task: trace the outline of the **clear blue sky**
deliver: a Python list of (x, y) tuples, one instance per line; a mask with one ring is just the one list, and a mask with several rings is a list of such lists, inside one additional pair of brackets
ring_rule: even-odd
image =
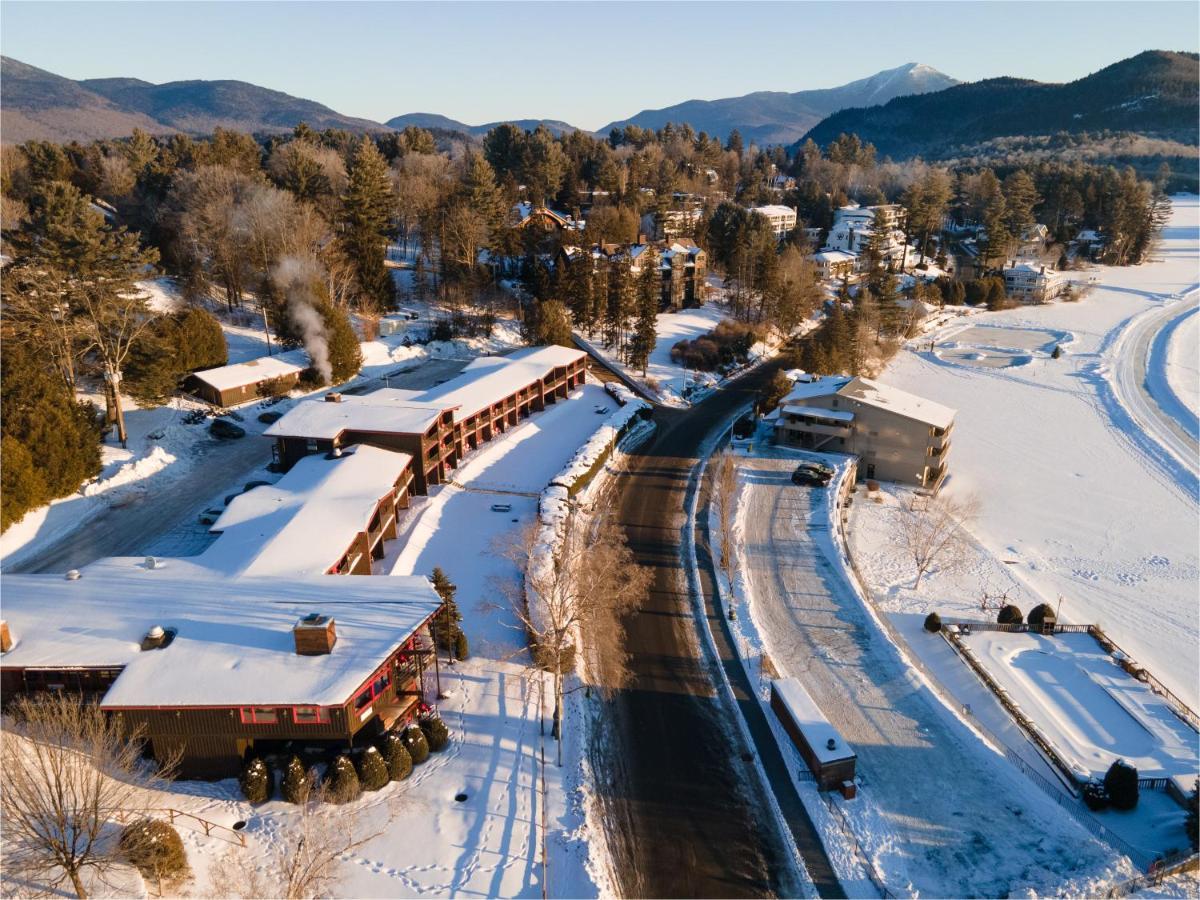
[(1200, 5), (1194, 2), (808, 3), (357, 3), (213, 2), (209, 3), (7, 2), (0, 3), (2, 53), (71, 78), (130, 76), (152, 81), (236, 78), (318, 101), (343, 113), (382, 121), (405, 112), (437, 112), (473, 125), (504, 118), (554, 117), (591, 130), (636, 112), (695, 98), (712, 99), (761, 90), (792, 91), (836, 85), (909, 62), (922, 62), (964, 81), (1008, 74), (1051, 81), (1069, 81), (1145, 49), (1198, 50)]

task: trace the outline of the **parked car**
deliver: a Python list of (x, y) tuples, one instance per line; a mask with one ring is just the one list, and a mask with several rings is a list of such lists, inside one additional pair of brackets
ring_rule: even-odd
[(222, 440), (243, 438), (246, 434), (245, 429), (224, 418), (214, 418), (209, 428), (211, 434), (215, 437)]
[(504, 513), (511, 512), (512, 507), (511, 504), (503, 503), (495, 503), (491, 505), (491, 510), (494, 512), (499, 512)]
[(791, 475), (792, 484), (824, 487), (828, 484), (832, 476), (832, 470), (820, 464), (802, 463)]

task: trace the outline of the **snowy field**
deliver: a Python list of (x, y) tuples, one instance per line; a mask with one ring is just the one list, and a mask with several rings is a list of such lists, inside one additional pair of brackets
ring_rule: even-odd
[(1194, 301), (1188, 310), (1176, 319), (1164, 330), (1167, 343), (1165, 358), (1165, 380), (1178, 405), (1190, 415), (1190, 430), (1195, 434), (1197, 418), (1200, 414), (1200, 314), (1200, 307)]
[(1141, 778), (1182, 777), (1188, 784), (1200, 772), (1196, 732), (1179, 719), (1160, 696), (1122, 670), (1088, 633), (1074, 633), (1049, 636), (1018, 632), (976, 631), (961, 638), (973, 656), (1032, 720), (1057, 753), (1069, 764), (1078, 779), (1101, 778), (1115, 759), (1123, 759), (1135, 765)]
[[(880, 504), (855, 504), (852, 531), (855, 558), (883, 605), (907, 634), (929, 610), (970, 618), (979, 615), (982, 596), (1006, 594), (1026, 612), (1038, 602), (1061, 603), (1064, 621), (1096, 624), (1195, 709), (1200, 698), (1200, 611), (1196, 602), (1200, 565), (1195, 453), (1187, 454), (1186, 435), (1155, 398), (1156, 334), (1187, 307), (1200, 263), (1200, 199), (1177, 196), (1161, 248), (1149, 262), (1138, 267), (1098, 269), (1099, 283), (1083, 301), (981, 314), (949, 324), (902, 350), (879, 379), (957, 409), (945, 491), (951, 496), (977, 495), (981, 513), (970, 527), (975, 543), (966, 566), (954, 572), (932, 572), (914, 593), (915, 573), (896, 546), (893, 517), (905, 491), (887, 488)], [(961, 357), (969, 346), (984, 354), (1004, 345), (1028, 357), (1022, 364), (994, 367)], [(1179, 324), (1170, 343), (1177, 358), (1194, 339), (1195, 314)], [(1055, 342), (1064, 348), (1061, 360), (1049, 357)], [(1019, 332), (1028, 334), (1023, 348), (1017, 345)]]
[[(741, 651), (751, 672), (773, 668), (782, 677), (797, 677), (858, 755), (859, 797), (850, 802), (831, 795), (867, 856), (891, 891), (912, 896), (1011, 896), (1021, 893), (1094, 895), (1107, 881), (1132, 871), (1128, 863), (1088, 833), (1070, 815), (1026, 782), (1019, 772), (986, 745), (915, 674), (849, 585), (833, 534), (829, 491), (792, 486), (789, 477), (798, 455), (774, 450), (738, 458), (741, 483), (737, 508), (734, 596)], [(846, 839), (835, 830), (828, 839), (832, 852)]]

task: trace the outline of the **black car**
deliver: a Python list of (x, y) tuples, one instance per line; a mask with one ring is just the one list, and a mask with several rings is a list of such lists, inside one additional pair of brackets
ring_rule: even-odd
[(791, 479), (793, 484), (800, 485), (817, 486), (822, 487), (828, 485), (833, 473), (829, 468), (820, 464), (803, 463), (792, 474)]

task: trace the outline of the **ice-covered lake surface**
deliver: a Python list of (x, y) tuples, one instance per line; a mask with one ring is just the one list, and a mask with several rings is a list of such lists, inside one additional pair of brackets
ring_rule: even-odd
[(1069, 333), (1050, 329), (1007, 327), (988, 325), (973, 325), (936, 344), (934, 351), (938, 358), (962, 364), (988, 368), (1006, 368), (1030, 364), (1036, 358), (1048, 358), (1056, 347), (1072, 339)]
[(1050, 636), (1018, 632), (976, 631), (962, 638), (978, 662), (997, 680), (1079, 778), (1102, 778), (1115, 759), (1123, 759), (1135, 765), (1141, 778), (1182, 777), (1189, 781), (1200, 771), (1197, 752), (1197, 735), (1149, 686), (1128, 675), (1089, 633), (1073, 633)]

